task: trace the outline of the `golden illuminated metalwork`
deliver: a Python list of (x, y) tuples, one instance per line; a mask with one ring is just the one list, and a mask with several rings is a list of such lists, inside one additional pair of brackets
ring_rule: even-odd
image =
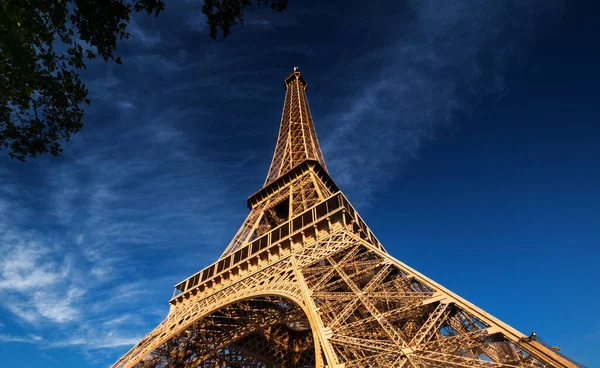
[(120, 359), (112, 367), (448, 367), (577, 367), (574, 363), (541, 343), (533, 336), (528, 337), (389, 255), (329, 176), (318, 143), (305, 94), (307, 83), (296, 68), (285, 80), (286, 96), (276, 149), (264, 186), (248, 199), (250, 214), (221, 257), (213, 264), (176, 285), (167, 318)]

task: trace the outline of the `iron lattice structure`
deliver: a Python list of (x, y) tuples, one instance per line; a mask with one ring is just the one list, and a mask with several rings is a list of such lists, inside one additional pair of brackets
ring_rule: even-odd
[(307, 83), (296, 67), (285, 80), (286, 94), (279, 136), (271, 166), (264, 187), (248, 198), (249, 215), (223, 254), (215, 263), (177, 284), (167, 318), (112, 366), (114, 367), (468, 367), (573, 367), (577, 365), (533, 338), (523, 334), (389, 255), (330, 177), (325, 167), (305, 95)]

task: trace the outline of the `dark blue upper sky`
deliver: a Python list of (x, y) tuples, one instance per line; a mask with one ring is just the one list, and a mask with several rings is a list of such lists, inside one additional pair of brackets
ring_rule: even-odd
[(131, 39), (118, 45), (125, 64), (121, 66), (92, 62), (83, 76), (92, 100), (81, 133), (73, 137), (61, 158), (41, 157), (22, 164), (0, 156), (0, 358), (12, 367), (103, 367), (114, 361), (166, 316), (172, 285), (216, 260), (246, 215), (245, 198), (262, 186), (274, 148), (284, 95), (283, 78), (298, 64), (308, 82), (308, 99), (330, 173), (390, 253), (526, 334), (532, 332), (588, 367), (599, 365), (600, 319), (595, 310), (599, 296), (600, 188), (600, 71), (598, 7), (591, 1), (418, 1), (305, 3), (292, 0), (283, 15), (260, 9), (247, 14), (245, 25), (225, 40), (212, 41), (207, 34), (199, 2), (171, 3), (159, 18), (134, 17)]

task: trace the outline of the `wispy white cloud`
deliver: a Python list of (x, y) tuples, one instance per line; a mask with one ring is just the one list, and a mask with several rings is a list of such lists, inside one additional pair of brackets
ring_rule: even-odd
[(126, 110), (135, 109), (135, 105), (132, 102), (123, 100), (117, 102), (117, 106), (121, 108)]
[(47, 347), (53, 348), (77, 346), (88, 349), (107, 349), (125, 346), (133, 346), (143, 338), (143, 335), (136, 335), (124, 336), (111, 332), (100, 337), (96, 335), (90, 335), (79, 337), (72, 337), (59, 341), (55, 341), (48, 344)]
[(28, 231), (18, 232), (8, 229), (6, 225), (0, 225), (0, 252), (5, 255), (0, 261), (0, 294), (3, 306), (28, 323), (43, 322), (64, 323), (76, 320), (79, 315), (77, 304), (84, 292), (75, 285), (70, 279), (71, 275), (69, 263), (67, 257), (56, 257), (51, 244), (40, 244), (34, 235)]
[(160, 43), (162, 39), (160, 32), (155, 30), (151, 31), (144, 30), (136, 21), (133, 21), (128, 25), (127, 30), (130, 34), (131, 39), (140, 43), (145, 47), (153, 47)]
[(43, 340), (42, 337), (34, 335), (26, 336), (16, 336), (4, 334), (0, 334), (0, 342), (7, 343), (13, 342), (18, 343), (34, 344), (38, 344)]
[(126, 323), (129, 325), (133, 325), (137, 321), (139, 321), (139, 317), (136, 315), (127, 313), (114, 318), (112, 318), (103, 322), (102, 323), (103, 326), (118, 326), (123, 324)]
[(415, 16), (400, 26), (386, 28), (386, 35), (392, 42), (359, 55), (336, 68), (336, 74), (358, 76), (356, 83), (348, 82), (348, 91), (357, 91), (345, 97), (343, 111), (333, 111), (325, 123), (336, 128), (322, 141), (330, 169), (336, 179), (352, 196), (356, 202), (368, 203), (376, 192), (380, 190), (411, 160), (415, 158), (423, 145), (434, 137), (436, 129), (452, 122), (458, 113), (466, 113), (485, 96), (500, 94), (504, 88), (504, 75), (509, 64), (517, 62), (517, 52), (525, 47), (560, 16), (562, 9), (559, 1), (544, 1), (520, 2), (518, 6), (508, 7), (503, 3), (463, 1), (446, 2), (432, 1), (411, 1), (405, 12)]

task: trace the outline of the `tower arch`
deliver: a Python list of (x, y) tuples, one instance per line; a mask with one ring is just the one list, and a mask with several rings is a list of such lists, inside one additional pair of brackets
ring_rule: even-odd
[(297, 367), (308, 368), (317, 366), (318, 341), (315, 341), (315, 330), (311, 323), (302, 301), (294, 300), (288, 295), (274, 291), (269, 292), (265, 290), (243, 299), (220, 306), (189, 323), (176, 334), (171, 334), (167, 340), (157, 346), (134, 366), (139, 368), (154, 367), (283, 367)]

